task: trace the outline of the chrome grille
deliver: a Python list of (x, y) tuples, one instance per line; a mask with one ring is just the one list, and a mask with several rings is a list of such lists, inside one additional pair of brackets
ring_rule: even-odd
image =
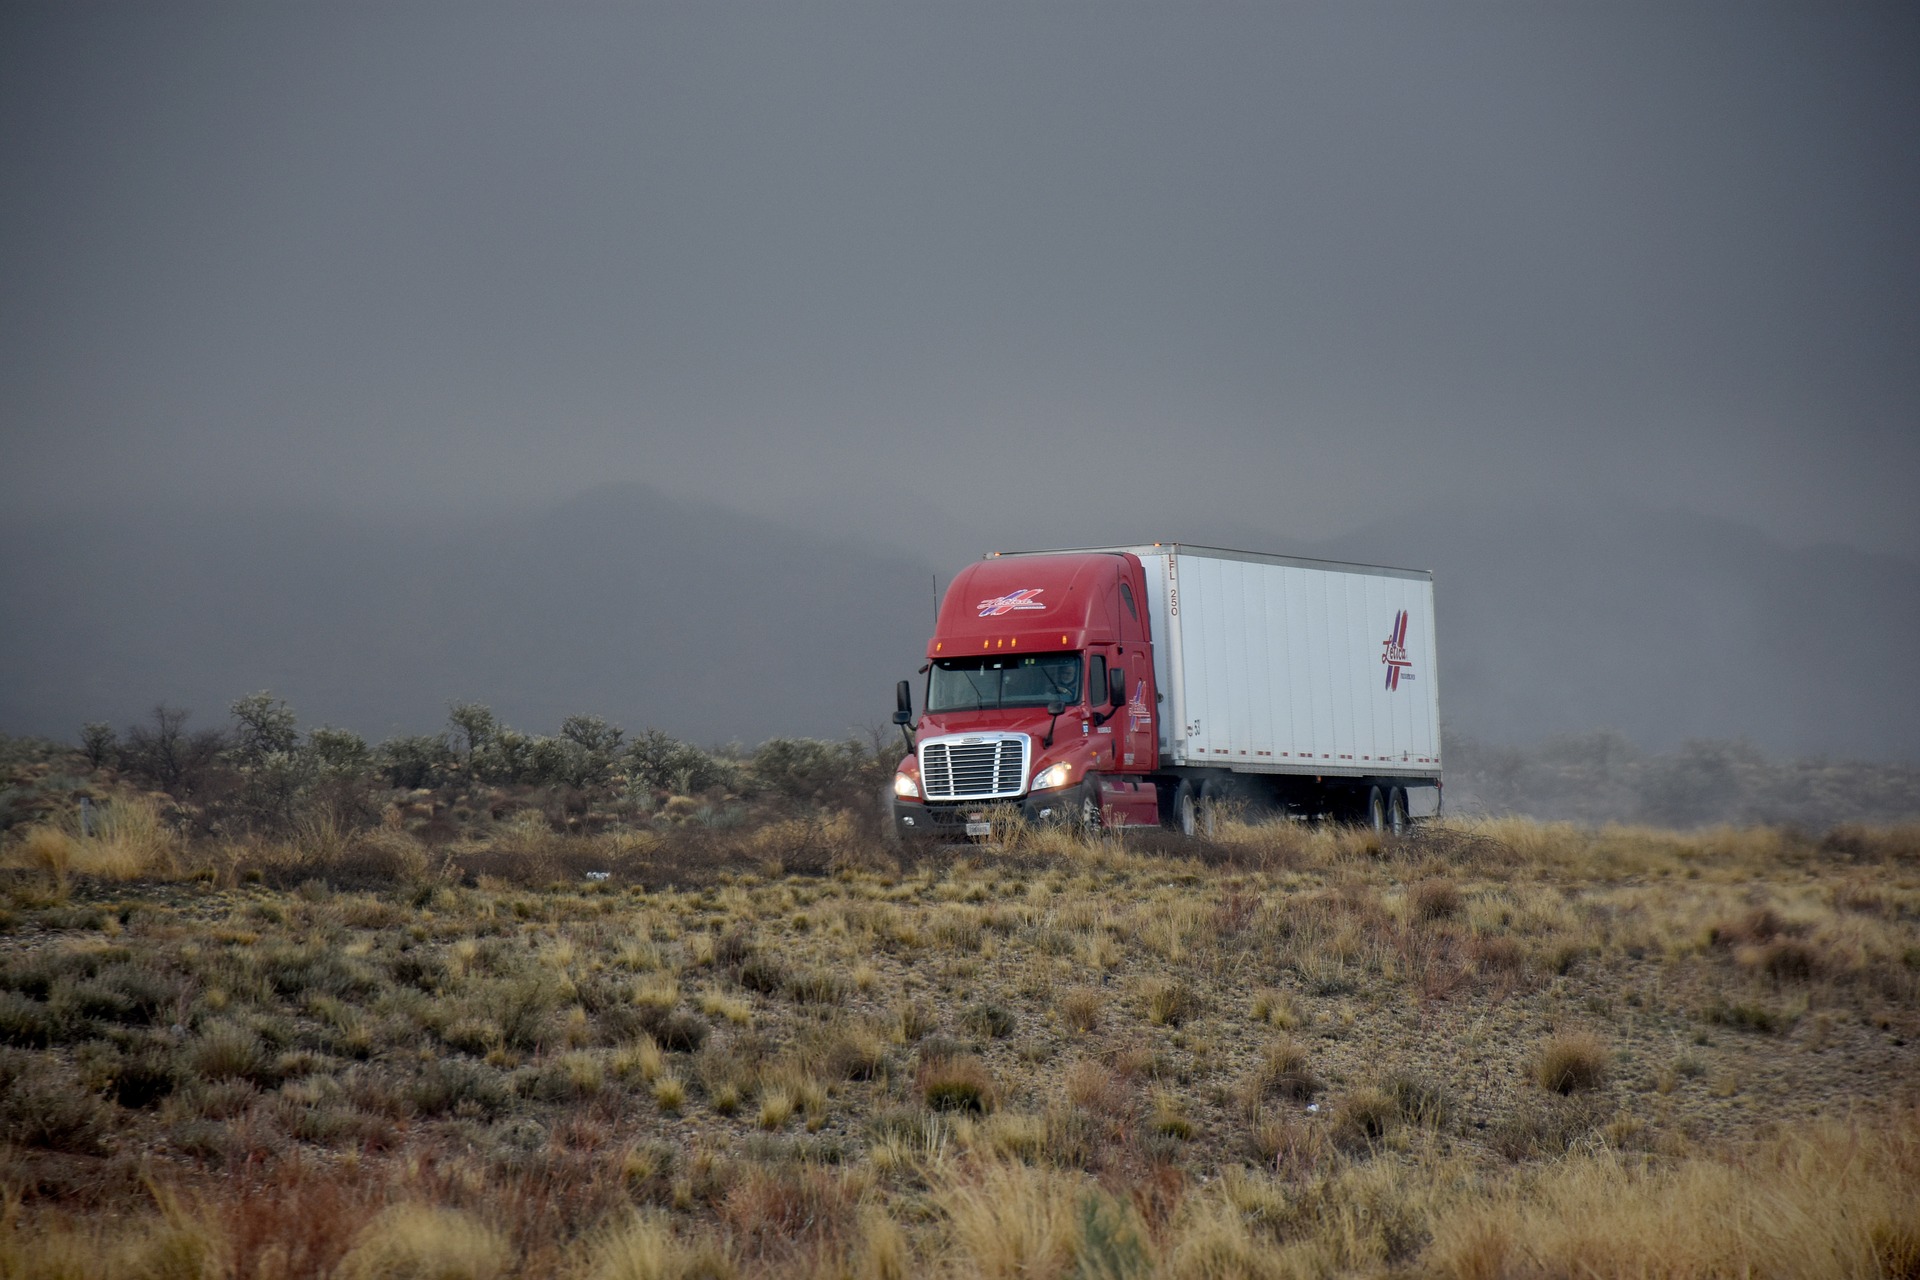
[(1029, 739), (1024, 735), (949, 738), (923, 743), (920, 750), (921, 776), (927, 800), (966, 800), (1011, 798), (1024, 794)]

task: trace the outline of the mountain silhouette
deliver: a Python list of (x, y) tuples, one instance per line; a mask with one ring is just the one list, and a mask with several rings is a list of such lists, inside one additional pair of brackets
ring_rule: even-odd
[[(886, 721), (893, 683), (920, 665), (937, 580), (946, 583), (962, 563), (928, 565), (878, 544), (629, 485), (600, 487), (548, 508), (406, 527), (307, 514), (179, 511), (66, 525), (12, 521), (0, 573), (0, 730), (72, 738), (85, 719), (129, 723), (159, 700), (193, 709), (196, 725), (220, 724), (233, 698), (265, 687), (290, 700), (305, 724), (335, 723), (375, 737), (438, 728), (452, 699), (485, 701), (516, 728), (551, 733), (567, 713), (597, 713), (632, 730), (654, 726), (701, 743), (789, 734), (828, 736)], [(1146, 529), (1078, 520), (1071, 537), (1039, 520), (982, 523), (977, 550), (1161, 539), (1428, 568), (1436, 574), (1442, 708), (1448, 733), (1502, 743), (1610, 728), (1655, 751), (1695, 738), (1744, 739), (1775, 754), (1920, 761), (1920, 722), (1908, 684), (1906, 649), (1920, 633), (1920, 565), (1844, 547), (1786, 548), (1743, 526), (1682, 513), (1593, 505), (1556, 512), (1446, 510), (1411, 513), (1323, 543), (1284, 542), (1237, 513)]]
[(0, 591), (16, 621), (0, 634), (0, 726), (70, 739), (87, 718), (127, 723), (161, 700), (193, 710), (197, 725), (222, 723), (235, 696), (266, 687), (290, 701), (305, 724), (336, 723), (374, 736), (439, 728), (450, 700), (484, 701), (515, 727), (551, 733), (566, 714), (589, 711), (631, 729), (654, 726), (701, 743), (789, 734), (832, 736), (888, 718), (892, 683), (917, 667), (929, 615), (931, 570), (855, 545), (635, 485), (604, 486), (542, 511), (400, 530), (320, 517), (222, 513), (103, 521), (76, 528), (17, 526), (4, 532), (16, 551), (0, 569)]

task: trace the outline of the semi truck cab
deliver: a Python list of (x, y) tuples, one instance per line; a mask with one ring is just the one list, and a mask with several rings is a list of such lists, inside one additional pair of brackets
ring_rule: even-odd
[[(894, 781), (894, 823), (901, 833), (941, 836), (984, 835), (991, 806), (1015, 805), (1029, 821), (1150, 825), (1160, 822), (1157, 790), (1149, 778), (1159, 765), (1160, 734), (1144, 567), (1137, 556), (1123, 551), (1038, 556), (991, 556), (962, 570), (945, 593), (927, 649), (922, 715)], [(895, 720), (911, 725), (910, 684), (902, 681)]]

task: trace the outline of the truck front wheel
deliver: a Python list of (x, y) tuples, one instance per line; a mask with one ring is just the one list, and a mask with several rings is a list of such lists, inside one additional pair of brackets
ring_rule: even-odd
[(1073, 818), (1073, 825), (1080, 834), (1091, 836), (1102, 830), (1103, 820), (1101, 797), (1101, 781), (1098, 773), (1089, 773), (1083, 778), (1081, 799), (1078, 809)]

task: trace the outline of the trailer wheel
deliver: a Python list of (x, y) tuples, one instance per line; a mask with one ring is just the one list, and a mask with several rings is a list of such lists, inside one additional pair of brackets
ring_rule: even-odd
[(1397, 786), (1392, 789), (1389, 801), (1388, 820), (1389, 830), (1396, 835), (1405, 835), (1410, 828), (1408, 799), (1405, 789)]
[(1230, 795), (1227, 785), (1217, 778), (1209, 778), (1203, 782), (1199, 797), (1198, 832), (1211, 840), (1217, 835), (1220, 822), (1220, 808)]
[(1387, 804), (1381, 788), (1375, 786), (1370, 788), (1367, 796), (1364, 823), (1366, 828), (1375, 832), (1384, 832), (1387, 826)]
[(1200, 825), (1196, 799), (1190, 782), (1183, 779), (1177, 784), (1171, 806), (1171, 827), (1183, 837), (1192, 838), (1198, 833)]

